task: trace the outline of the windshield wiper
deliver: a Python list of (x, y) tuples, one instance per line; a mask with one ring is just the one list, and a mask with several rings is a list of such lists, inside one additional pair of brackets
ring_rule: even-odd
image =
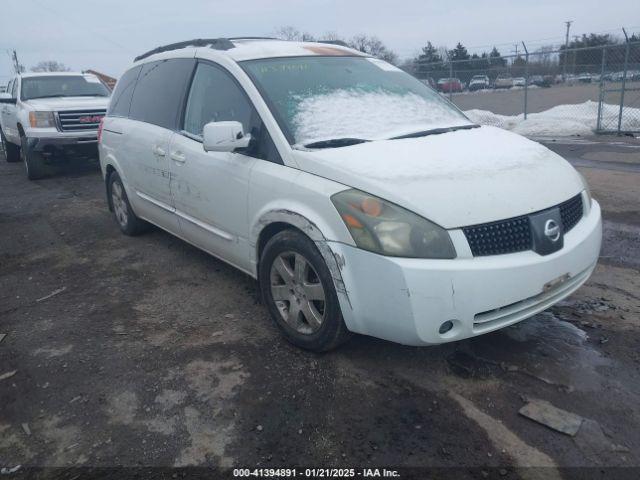
[(309, 148), (336, 148), (364, 143), (370, 141), (363, 139), (345, 137), (347, 138), (340, 138), (318, 141), (310, 143), (304, 145), (304, 147)]
[(393, 137), (390, 138), (390, 140), (401, 139), (414, 138), (440, 134), (451, 132), (458, 130), (462, 130), (476, 128), (480, 126), (476, 124), (469, 124), (471, 125), (466, 125), (449, 127), (437, 128), (411, 133)]

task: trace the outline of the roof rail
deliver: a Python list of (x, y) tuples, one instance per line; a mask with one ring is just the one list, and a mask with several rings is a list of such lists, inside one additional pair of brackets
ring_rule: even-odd
[(228, 38), (217, 38), (215, 39), (196, 39), (180, 42), (158, 47), (143, 54), (135, 58), (134, 61), (139, 61), (152, 55), (168, 51), (189, 47), (199, 47), (208, 46), (211, 48), (219, 50), (228, 50), (236, 47)]
[(252, 36), (240, 36), (236, 37), (227, 37), (228, 40), (276, 40), (280, 40), (280, 39), (273, 37)]

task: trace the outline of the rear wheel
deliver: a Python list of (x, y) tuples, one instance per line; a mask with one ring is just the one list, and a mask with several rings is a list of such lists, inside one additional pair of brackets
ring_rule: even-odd
[(349, 333), (345, 326), (331, 274), (322, 256), (312, 241), (300, 232), (293, 230), (286, 230), (273, 236), (266, 245), (260, 259), (259, 278), (262, 296), (275, 322), (290, 342), (302, 348), (318, 352), (330, 350), (337, 347), (349, 338)]
[(20, 161), (20, 149), (16, 144), (10, 143), (7, 139), (1, 129), (0, 132), (0, 139), (5, 157), (6, 161), (11, 163)]
[(132, 236), (138, 235), (148, 229), (148, 223), (136, 216), (131, 207), (124, 187), (122, 181), (116, 172), (112, 172), (108, 180), (108, 184), (109, 198), (116, 221), (124, 234)]

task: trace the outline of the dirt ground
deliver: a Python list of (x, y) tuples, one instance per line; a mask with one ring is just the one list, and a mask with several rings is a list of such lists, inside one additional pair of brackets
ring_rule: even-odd
[[(550, 142), (550, 146), (580, 166), (603, 208), (605, 223), (604, 245), (598, 268), (585, 286), (561, 304), (513, 327), (466, 341), (429, 348), (410, 348), (358, 335), (337, 351), (317, 356), (286, 344), (260, 303), (254, 280), (159, 229), (135, 239), (121, 235), (106, 206), (102, 181), (96, 167), (70, 168), (51, 178), (29, 183), (21, 165), (0, 161), (0, 332), (7, 335), (0, 343), (0, 468), (18, 468), (16, 476), (32, 467), (186, 466), (285, 467), (460, 467), (455, 478), (568, 478), (575, 473), (599, 475), (602, 467), (640, 467), (640, 141), (608, 142), (586, 140), (566, 143)], [(561, 433), (519, 415), (520, 408), (538, 398), (583, 418), (576, 436)], [(639, 471), (622, 469), (613, 478), (636, 478)]]

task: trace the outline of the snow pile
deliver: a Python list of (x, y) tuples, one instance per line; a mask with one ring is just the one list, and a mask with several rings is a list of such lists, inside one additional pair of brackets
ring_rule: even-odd
[(297, 96), (294, 116), (292, 121), (296, 144), (305, 144), (328, 139), (349, 137), (367, 139), (381, 139), (432, 128), (463, 125), (470, 124), (467, 120), (434, 94), (434, 99), (427, 99), (413, 93), (400, 94), (382, 90), (372, 91), (338, 89), (326, 94), (317, 94), (305, 97)]
[[(598, 108), (598, 102), (588, 101), (581, 104), (560, 105), (539, 113), (528, 114), (528, 118), (524, 121), (524, 115), (508, 116), (496, 114), (490, 111), (474, 109), (465, 111), (466, 115), (473, 121), (480, 124), (494, 126), (527, 136), (559, 136), (590, 135), (595, 131), (597, 122)], [(622, 130), (640, 130), (640, 108), (625, 107), (622, 126)], [(619, 105), (603, 104), (602, 118), (604, 126), (617, 126)]]

